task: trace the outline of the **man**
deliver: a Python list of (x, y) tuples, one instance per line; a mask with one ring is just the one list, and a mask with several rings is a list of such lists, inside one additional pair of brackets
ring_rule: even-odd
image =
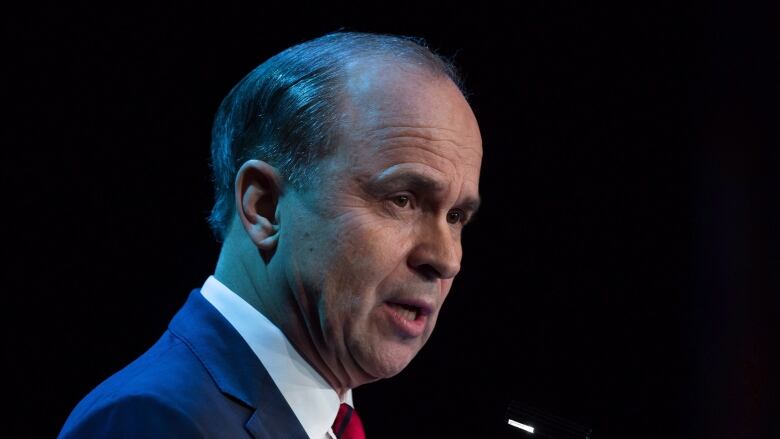
[(96, 388), (73, 410), (60, 437), (125, 436), (306, 438), (361, 437), (362, 425), (352, 409), (351, 388), (399, 373), (419, 351), (429, 337), (461, 262), (461, 232), (479, 205), (478, 184), (482, 153), (479, 127), (450, 66), (414, 41), (400, 37), (338, 32), (292, 47), (268, 60), (243, 79), (224, 100), (215, 120), (212, 145), (217, 201), (209, 221), (223, 244), (215, 273), (200, 290), (194, 290), (161, 339), (140, 358)]

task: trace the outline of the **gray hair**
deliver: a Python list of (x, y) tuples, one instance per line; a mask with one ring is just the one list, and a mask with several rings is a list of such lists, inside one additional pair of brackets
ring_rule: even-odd
[(432, 52), (422, 39), (400, 36), (350, 32), (336, 32), (291, 47), (272, 57), (252, 71), (237, 84), (222, 101), (214, 121), (211, 146), (213, 179), (215, 188), (215, 203), (208, 221), (218, 240), (224, 240), (235, 209), (234, 184), (238, 168), (249, 159), (260, 159), (275, 167), (287, 183), (297, 189), (304, 189), (312, 180), (319, 160), (331, 153), (333, 148), (331, 141), (338, 125), (338, 112), (339, 98), (342, 94), (347, 65), (353, 61), (375, 56), (415, 66), (436, 75), (450, 78), (462, 91), (462, 84), (455, 68), (450, 61)]

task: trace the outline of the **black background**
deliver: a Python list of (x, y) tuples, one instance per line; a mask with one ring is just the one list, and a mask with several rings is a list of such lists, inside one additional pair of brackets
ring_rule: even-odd
[(427, 5), (416, 2), (311, 7), (294, 3), (245, 7), (192, 4), (177, 6), (39, 6), (3, 14), (4, 49), (2, 180), (4, 199), (3, 353), (6, 399), (14, 408), (2, 428), (15, 436), (54, 437), (75, 403), (98, 383), (146, 350), (158, 338), (189, 292), (212, 274), (219, 248), (205, 222), (212, 200), (208, 163), (211, 120), (222, 97), (247, 71), (287, 46), (339, 29), (419, 35), (461, 67), (483, 135), (485, 151), (481, 189), (484, 207), (465, 237), (464, 265), (429, 344), (400, 376), (356, 389), (355, 398), (370, 437), (502, 437), (506, 404), (514, 398), (593, 427), (595, 438), (688, 437), (779, 437), (777, 330), (780, 256), (778, 245), (777, 58), (776, 10), (714, 2), (706, 6), (591, 5), (537, 1), (501, 8), (486, 3)]

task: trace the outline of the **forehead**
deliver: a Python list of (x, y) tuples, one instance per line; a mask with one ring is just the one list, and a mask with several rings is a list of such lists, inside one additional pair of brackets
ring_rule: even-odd
[(447, 78), (435, 75), (415, 66), (392, 64), (380, 61), (357, 63), (349, 67), (342, 104), (343, 113), (337, 143), (342, 157), (349, 157), (350, 166), (360, 168), (371, 167), (375, 171), (404, 162), (421, 163), (447, 174), (456, 173), (452, 177), (466, 178), (477, 183), (482, 154), (481, 139), (476, 120), (467, 102), (453, 82)]

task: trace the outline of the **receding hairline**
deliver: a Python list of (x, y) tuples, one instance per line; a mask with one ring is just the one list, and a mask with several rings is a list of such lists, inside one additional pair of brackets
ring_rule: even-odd
[[(232, 185), (241, 161), (248, 157), (261, 158), (279, 169), (281, 176), (294, 187), (302, 188), (310, 183), (317, 173), (318, 162), (333, 151), (337, 145), (334, 141), (345, 125), (344, 97), (354, 75), (349, 75), (350, 67), (373, 63), (434, 78), (448, 79), (467, 101), (461, 78), (452, 60), (433, 51), (424, 39), (399, 35), (338, 31), (290, 47), (266, 60), (240, 81), (222, 101), (212, 129), (212, 164), (215, 186), (215, 202), (209, 222), (218, 238), (224, 235), (234, 204)], [(256, 114), (273, 116), (261, 119), (254, 118)], [(281, 112), (273, 107), (281, 102)]]
[(387, 84), (384, 80), (398, 74), (412, 81), (434, 84), (446, 84), (451, 87), (453, 91), (460, 95), (466, 106), (471, 107), (461, 87), (448, 73), (428, 64), (414, 63), (403, 60), (381, 53), (379, 54), (371, 54), (354, 59), (344, 64), (338, 83), (339, 93), (336, 94), (334, 103), (342, 115), (354, 110), (354, 106), (362, 96), (375, 90), (379, 87)]
[(344, 65), (335, 104), (341, 116), (340, 121), (333, 126), (336, 135), (345, 127), (344, 123), (351, 119), (347, 117), (366, 110), (364, 98), (368, 95), (374, 94), (379, 90), (393, 85), (397, 88), (399, 98), (409, 91), (405, 89), (405, 84), (410, 83), (423, 84), (427, 86), (439, 86), (443, 85), (459, 96), (472, 118), (476, 119), (471, 106), (461, 88), (447, 73), (429, 65), (404, 62), (397, 62), (396, 58), (380, 54), (367, 58), (356, 59)]

